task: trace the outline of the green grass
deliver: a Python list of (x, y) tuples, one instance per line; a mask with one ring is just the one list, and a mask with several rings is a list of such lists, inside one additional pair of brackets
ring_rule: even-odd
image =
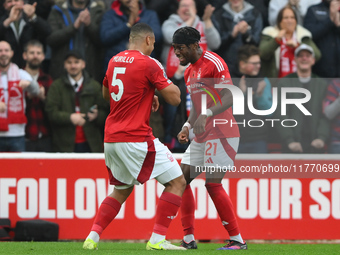
[(298, 254), (306, 255), (321, 254), (340, 254), (340, 244), (272, 244), (266, 244), (248, 243), (248, 251), (217, 251), (216, 249), (224, 245), (223, 244), (217, 243), (198, 243), (198, 250), (177, 251), (146, 251), (145, 248), (146, 244), (142, 243), (130, 243), (108, 242), (103, 242), (99, 243), (99, 249), (95, 251), (82, 250), (82, 242), (0, 242), (0, 254), (16, 254), (14, 255), (29, 254), (45, 254), (43, 255), (52, 254), (74, 255), (81, 254), (91, 254), (95, 255), (108, 254), (112, 255), (117, 254), (124, 254), (122, 255), (134, 254), (141, 255), (146, 254), (150, 255), (155, 253), (162, 254), (179, 254), (179, 253), (200, 255), (205, 254), (238, 253), (266, 255), (279, 254), (287, 254), (291, 255)]

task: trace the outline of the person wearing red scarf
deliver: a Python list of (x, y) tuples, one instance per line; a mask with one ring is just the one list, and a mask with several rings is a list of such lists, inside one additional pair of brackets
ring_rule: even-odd
[(286, 6), (279, 13), (277, 19), (277, 23), (275, 27), (271, 26), (267, 27), (263, 30), (259, 47), (260, 51), (262, 66), (261, 75), (265, 77), (275, 78), (279, 77), (280, 78), (292, 73), (296, 72), (296, 64), (294, 58), (294, 51), (302, 43), (306, 44), (312, 47), (315, 54), (316, 61), (321, 58), (321, 52), (315, 44), (309, 31), (303, 27), (297, 24), (297, 17), (292, 7)]
[(37, 95), (39, 92), (39, 87), (37, 83), (33, 81), (30, 75), (26, 71), (19, 69), (17, 65), (11, 62), (14, 53), (9, 43), (5, 41), (0, 41), (0, 70), (1, 74), (0, 83), (0, 152), (18, 152), (25, 151), (25, 127), (27, 120), (25, 114), (25, 102), (24, 91), (26, 91), (33, 95)]

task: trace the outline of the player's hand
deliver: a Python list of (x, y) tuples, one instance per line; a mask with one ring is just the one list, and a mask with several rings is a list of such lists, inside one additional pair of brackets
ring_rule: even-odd
[(315, 139), (311, 142), (311, 146), (317, 149), (322, 149), (325, 145), (324, 141), (320, 139)]
[(301, 144), (298, 142), (293, 142), (288, 144), (288, 148), (293, 152), (302, 153), (303, 151)]
[(34, 15), (36, 11), (36, 8), (37, 4), (35, 1), (32, 5), (30, 4), (24, 4), (23, 9), (23, 11), (30, 20)]
[(4, 102), (0, 102), (0, 113), (2, 113), (6, 112), (7, 107), (5, 103)]
[(152, 112), (156, 112), (157, 111), (159, 107), (159, 103), (158, 96), (154, 95), (153, 101), (152, 104), (152, 110), (151, 108)]
[(73, 113), (70, 115), (70, 119), (73, 125), (78, 126), (83, 126), (85, 124), (86, 120), (84, 119), (86, 115), (82, 113)]
[(183, 127), (182, 129), (177, 136), (179, 143), (184, 144), (188, 142), (189, 140), (189, 131), (188, 127)]
[(200, 114), (200, 115), (197, 119), (194, 124), (193, 129), (194, 134), (199, 134), (205, 132), (205, 127), (206, 123), (207, 115), (204, 115)]
[(24, 90), (25, 89), (31, 84), (31, 82), (26, 80), (20, 80), (19, 84), (17, 85)]

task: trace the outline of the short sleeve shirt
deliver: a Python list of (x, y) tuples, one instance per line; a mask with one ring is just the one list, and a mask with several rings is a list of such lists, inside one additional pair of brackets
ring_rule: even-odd
[(138, 51), (134, 50), (128, 50), (120, 53), (115, 56), (110, 60), (106, 74), (103, 82), (103, 86), (107, 87), (111, 95), (110, 102), (110, 112), (107, 118), (105, 128), (105, 142), (143, 142), (154, 139), (149, 122), (155, 89), (161, 90), (173, 83), (168, 79), (162, 66), (156, 59), (145, 55)]
[[(223, 59), (215, 53), (208, 51), (203, 51), (202, 55), (197, 62), (189, 65), (185, 72), (185, 77), (186, 84), (191, 96), (192, 102), (198, 117), (201, 113), (202, 103), (202, 98), (206, 97), (206, 105), (207, 109), (215, 105), (219, 102), (221, 103), (221, 96), (219, 95), (222, 89), (215, 85), (218, 84), (223, 84), (233, 86), (231, 80), (229, 70)], [(235, 120), (232, 114), (232, 109), (231, 107), (219, 114), (212, 117), (207, 117), (206, 128), (205, 126), (206, 131), (200, 134), (196, 134), (195, 139), (198, 142), (202, 142), (219, 138), (224, 138), (239, 137), (239, 130)], [(225, 123), (223, 124), (218, 124), (214, 123), (214, 119), (219, 119), (218, 123)]]

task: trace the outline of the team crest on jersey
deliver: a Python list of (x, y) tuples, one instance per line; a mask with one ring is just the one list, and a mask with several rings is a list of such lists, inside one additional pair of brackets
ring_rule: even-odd
[(201, 68), (199, 68), (197, 75), (197, 80), (200, 80), (201, 76)]

